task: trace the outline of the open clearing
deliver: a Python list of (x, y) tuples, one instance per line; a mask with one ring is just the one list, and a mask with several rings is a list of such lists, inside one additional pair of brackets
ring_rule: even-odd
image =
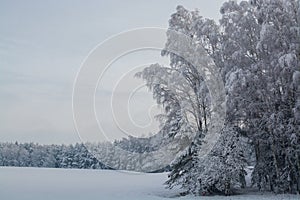
[(279, 195), (255, 193), (244, 195), (239, 195), (227, 197), (220, 196), (200, 197), (189, 196), (181, 197), (177, 197), (178, 190), (169, 190), (165, 189), (163, 184), (167, 178), (167, 173), (153, 174), (136, 173), (124, 171), (96, 170), (55, 169), (39, 168), (22, 168), (0, 167), (0, 199), (3, 200), (91, 200), (97, 199), (100, 200), (151, 200), (174, 199), (186, 200), (193, 199), (197, 200), (201, 199), (216, 200), (230, 199), (234, 200), (241, 199), (246, 200), (250, 199), (263, 200), (277, 200), (281, 199), (300, 200), (300, 195)]

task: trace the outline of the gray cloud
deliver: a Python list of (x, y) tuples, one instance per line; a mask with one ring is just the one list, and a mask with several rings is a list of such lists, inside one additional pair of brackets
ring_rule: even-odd
[[(73, 82), (82, 61), (92, 48), (108, 37), (121, 31), (144, 26), (166, 27), (169, 17), (179, 3), (190, 9), (198, 7), (203, 16), (218, 19), (219, 8), (223, 0), (212, 1), (208, 0), (190, 0), (140, 1), (136, 0), (128, 1), (70, 1), (22, 1), (16, 2), (7, 0), (1, 2), (0, 13), (0, 108), (0, 141), (29, 141), (45, 143), (72, 143), (79, 140), (73, 125), (71, 100)], [(129, 57), (123, 61), (130, 65), (134, 65), (148, 63), (150, 53), (140, 56), (136, 59)], [(109, 97), (111, 88), (103, 88), (99, 91), (100, 100), (105, 101)], [(140, 120), (145, 111), (141, 108), (133, 111)], [(110, 121), (106, 120), (105, 124), (109, 130)], [(115, 65), (121, 67), (122, 63), (116, 63)], [(111, 132), (117, 131), (112, 127)], [(141, 98), (137, 97), (136, 102)]]

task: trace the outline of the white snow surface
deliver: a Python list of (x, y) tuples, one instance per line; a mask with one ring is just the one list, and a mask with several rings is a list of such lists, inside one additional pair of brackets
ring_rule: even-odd
[(246, 195), (238, 195), (226, 197), (220, 196), (198, 197), (190, 196), (178, 197), (179, 190), (166, 190), (163, 185), (167, 178), (167, 173), (153, 174), (135, 173), (126, 171), (92, 170), (60, 169), (34, 168), (22, 168), (0, 167), (0, 200), (95, 200), (148, 200), (177, 199), (184, 200), (195, 199), (200, 200), (204, 199), (211, 200), (237, 200), (235, 199), (248, 200), (252, 199), (261, 200), (281, 200), (285, 199), (296, 200), (300, 199), (300, 195), (280, 195), (256, 193), (253, 192)]

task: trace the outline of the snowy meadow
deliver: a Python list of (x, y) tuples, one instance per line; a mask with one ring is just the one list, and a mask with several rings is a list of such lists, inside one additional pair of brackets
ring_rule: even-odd
[(97, 170), (61, 169), (35, 168), (24, 168), (0, 167), (0, 198), (3, 200), (85, 200), (89, 199), (110, 200), (170, 200), (174, 199), (189, 200), (203, 199), (204, 200), (249, 200), (253, 199), (262, 200), (298, 200), (300, 196), (294, 195), (276, 195), (268, 193), (254, 192), (247, 194), (242, 194), (228, 197), (220, 196), (196, 197), (191, 195), (183, 197), (178, 196), (179, 189), (170, 190), (166, 189), (163, 184), (167, 179), (167, 173), (160, 173), (152, 174), (138, 173), (126, 171)]

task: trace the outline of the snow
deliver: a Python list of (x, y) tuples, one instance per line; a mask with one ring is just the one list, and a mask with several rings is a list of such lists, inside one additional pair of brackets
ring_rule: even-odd
[(92, 199), (115, 200), (117, 199), (148, 200), (162, 199), (162, 195), (171, 195), (170, 191), (164, 189), (162, 183), (166, 180), (167, 174), (145, 174), (122, 171), (98, 170), (86, 170), (64, 169), (30, 168), (0, 168), (0, 199), (3, 200), (72, 200), (87, 200)]
[(228, 199), (236, 200), (240, 199), (245, 200), (251, 199), (262, 200), (280, 200), (282, 199), (299, 200), (299, 196), (293, 195), (279, 195), (254, 193), (246, 195), (239, 195), (227, 197), (220, 196), (202, 197), (196, 197), (190, 196), (180, 197), (176, 196), (179, 190), (166, 190), (162, 184), (167, 180), (167, 173), (153, 174), (136, 173), (124, 171), (96, 170), (57, 169), (37, 168), (22, 168), (0, 167), (0, 199), (3, 200), (82, 200), (96, 199), (101, 200), (149, 200), (178, 199), (183, 200), (198, 199), (219, 200)]
[(296, 86), (300, 85), (300, 72), (299, 71), (295, 71), (293, 75), (293, 82), (295, 86)]
[(284, 66), (293, 67), (295, 64), (296, 66), (297, 60), (297, 56), (293, 53), (290, 53), (286, 54), (280, 57), (279, 59), (279, 63), (282, 68), (286, 67)]

